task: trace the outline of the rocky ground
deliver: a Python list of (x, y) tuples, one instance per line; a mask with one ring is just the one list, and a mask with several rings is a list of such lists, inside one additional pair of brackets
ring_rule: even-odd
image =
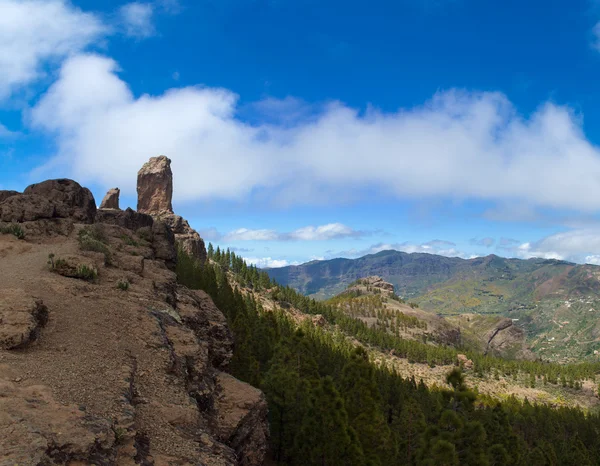
[(94, 464), (99, 465), (261, 465), (267, 446), (267, 406), (262, 392), (229, 376), (225, 371), (232, 354), (233, 340), (223, 316), (207, 294), (178, 286), (175, 277), (175, 235), (169, 227), (147, 215), (114, 209), (97, 211), (91, 193), (70, 180), (50, 181), (26, 189), (24, 194), (0, 192), (0, 247), (0, 465)]

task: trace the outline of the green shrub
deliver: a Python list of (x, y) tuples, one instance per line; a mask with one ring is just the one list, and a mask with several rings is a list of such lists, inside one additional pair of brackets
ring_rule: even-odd
[(117, 286), (118, 289), (124, 291), (128, 291), (130, 285), (128, 281), (124, 279), (118, 281)]
[(26, 237), (24, 231), (21, 226), (17, 224), (11, 223), (11, 224), (4, 226), (0, 226), (0, 234), (10, 234), (14, 235), (18, 239), (22, 240)]
[(104, 226), (98, 224), (94, 224), (96, 225), (87, 226), (83, 228), (78, 232), (78, 236), (81, 241), (82, 237), (86, 236), (105, 244), (109, 244), (109, 241), (105, 231)]
[(83, 264), (77, 265), (76, 273), (76, 277), (85, 280), (92, 280), (96, 279), (98, 275), (97, 270), (93, 267)]
[(135, 247), (139, 247), (139, 242), (138, 242), (133, 238), (128, 235), (124, 234), (121, 237), (121, 238), (125, 244), (131, 246)]
[(107, 245), (108, 243), (108, 239), (103, 229), (98, 225), (94, 225), (91, 227), (85, 227), (78, 232), (78, 241), (81, 249), (88, 251), (98, 252), (103, 254), (107, 265), (110, 265), (112, 261), (112, 257), (109, 249)]

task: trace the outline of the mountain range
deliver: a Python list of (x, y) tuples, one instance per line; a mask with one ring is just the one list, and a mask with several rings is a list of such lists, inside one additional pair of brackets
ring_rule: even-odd
[(554, 360), (570, 360), (586, 357), (595, 358), (600, 347), (600, 267), (550, 259), (510, 259), (492, 255), (470, 259), (453, 258), (429, 254), (387, 250), (355, 259), (339, 258), (268, 270), (269, 275), (280, 284), (289, 286), (302, 293), (320, 300), (327, 299), (341, 292), (352, 282), (363, 277), (377, 275), (394, 285), (397, 294), (425, 310), (446, 316), (456, 316), (467, 313), (499, 315), (512, 318), (515, 323), (524, 330), (531, 348), (542, 357)]

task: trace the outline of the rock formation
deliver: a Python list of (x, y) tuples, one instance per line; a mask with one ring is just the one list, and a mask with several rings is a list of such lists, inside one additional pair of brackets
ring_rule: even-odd
[(99, 208), (102, 209), (114, 209), (119, 210), (119, 202), (120, 188), (111, 188), (107, 193), (103, 199)]
[(138, 173), (138, 183), (137, 187), (138, 197), (138, 212), (149, 214), (155, 219), (163, 222), (168, 225), (175, 235), (176, 242), (184, 251), (202, 262), (207, 258), (205, 243), (196, 230), (194, 230), (184, 218), (173, 213), (171, 204), (172, 196), (173, 177), (171, 167), (171, 160), (164, 156), (150, 158), (149, 162), (145, 163)]
[(57, 179), (31, 185), (24, 190), (24, 195), (29, 195), (38, 196), (54, 204), (56, 211), (55, 213), (57, 217), (68, 218), (84, 223), (93, 223), (96, 212), (96, 204), (93, 196), (89, 189), (81, 187), (78, 183), (67, 179)]
[(173, 184), (173, 179), (171, 167), (171, 160), (165, 156), (153, 157), (139, 169), (137, 180), (137, 193), (138, 197), (137, 212), (146, 213), (155, 215), (166, 214), (173, 214), (172, 202)]
[(2, 202), (10, 197), (20, 194), (20, 193), (16, 191), (6, 190), (0, 190), (0, 202)]
[[(266, 399), (260, 391), (224, 373), (233, 354), (233, 339), (224, 316), (205, 292), (190, 290), (177, 284), (175, 272), (177, 235), (195, 234), (182, 218), (162, 211), (172, 221), (130, 210), (98, 209), (91, 193), (72, 180), (53, 180), (28, 187), (23, 194), (0, 192), (0, 227), (15, 226), (24, 231), (25, 240), (0, 232), (0, 464), (45, 465), (59, 464), (154, 465), (233, 465), (256, 466), (262, 464), (266, 452), (268, 432)], [(90, 279), (62, 270), (70, 264), (84, 264), (98, 275)], [(83, 248), (82, 237), (95, 237), (95, 248)]]

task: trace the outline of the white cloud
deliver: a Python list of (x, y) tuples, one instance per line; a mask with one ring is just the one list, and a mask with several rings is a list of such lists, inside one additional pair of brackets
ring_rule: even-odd
[(523, 243), (511, 249), (507, 248), (514, 256), (525, 259), (537, 257), (541, 258), (552, 259), (566, 260), (579, 263), (593, 263), (596, 258), (600, 257), (600, 227), (592, 227), (594, 228), (579, 229), (553, 234), (535, 242), (529, 242)]
[(223, 241), (227, 242), (238, 241), (273, 241), (278, 239), (278, 234), (273, 230), (261, 229), (255, 230), (242, 228), (230, 232), (223, 237)]
[(210, 228), (202, 231), (203, 237), (216, 241), (221, 240), (225, 242), (242, 241), (323, 241), (335, 239), (354, 237), (361, 237), (370, 233), (357, 231), (341, 223), (332, 223), (320, 226), (309, 226), (300, 228), (288, 233), (284, 233), (269, 229), (254, 229), (240, 228), (223, 235), (214, 228)]
[[(118, 75), (115, 61), (91, 55), (70, 58), (64, 65), (60, 78), (33, 111), (34, 124), (57, 133), (60, 151), (58, 162), (80, 181), (123, 186), (125, 193), (134, 194), (136, 171), (149, 157), (163, 152), (172, 158), (176, 184), (175, 201), (217, 198), (242, 201), (257, 193), (282, 204), (336, 203), (363, 197), (364, 190), (398, 198), (472, 198), (510, 203), (526, 199), (529, 205), (590, 211), (600, 209), (600, 152), (583, 135), (580, 119), (568, 108), (546, 103), (527, 119), (518, 115), (509, 101), (500, 93), (441, 92), (421, 107), (386, 114), (370, 109), (365, 115), (339, 103), (329, 105), (319, 114), (290, 127), (266, 124), (250, 125), (236, 119), (237, 96), (226, 89), (191, 87), (170, 90), (161, 95), (135, 97)], [(198, 173), (208, 174), (198, 183)]]
[(332, 223), (325, 225), (316, 227), (312, 226), (303, 227), (292, 232), (287, 235), (291, 240), (316, 241), (321, 241), (342, 238), (362, 236), (364, 233), (356, 231), (346, 225), (339, 223)]
[(275, 268), (284, 267), (290, 265), (298, 265), (300, 262), (290, 262), (284, 259), (274, 259), (270, 257), (258, 258), (249, 257), (244, 259), (248, 264), (252, 264), (260, 268)]
[(586, 264), (599, 265), (600, 265), (600, 255), (589, 255), (591, 256), (586, 256), (585, 261)]
[(0, 0), (0, 100), (8, 97), (10, 93), (34, 82), (44, 76), (46, 64), (59, 62), (66, 57), (82, 50), (109, 31), (96, 15), (83, 12), (64, 0)]
[(147, 38), (153, 36), (155, 32), (153, 21), (154, 8), (153, 4), (137, 2), (133, 2), (122, 6), (119, 10), (119, 15), (125, 32), (127, 36), (139, 39)]

